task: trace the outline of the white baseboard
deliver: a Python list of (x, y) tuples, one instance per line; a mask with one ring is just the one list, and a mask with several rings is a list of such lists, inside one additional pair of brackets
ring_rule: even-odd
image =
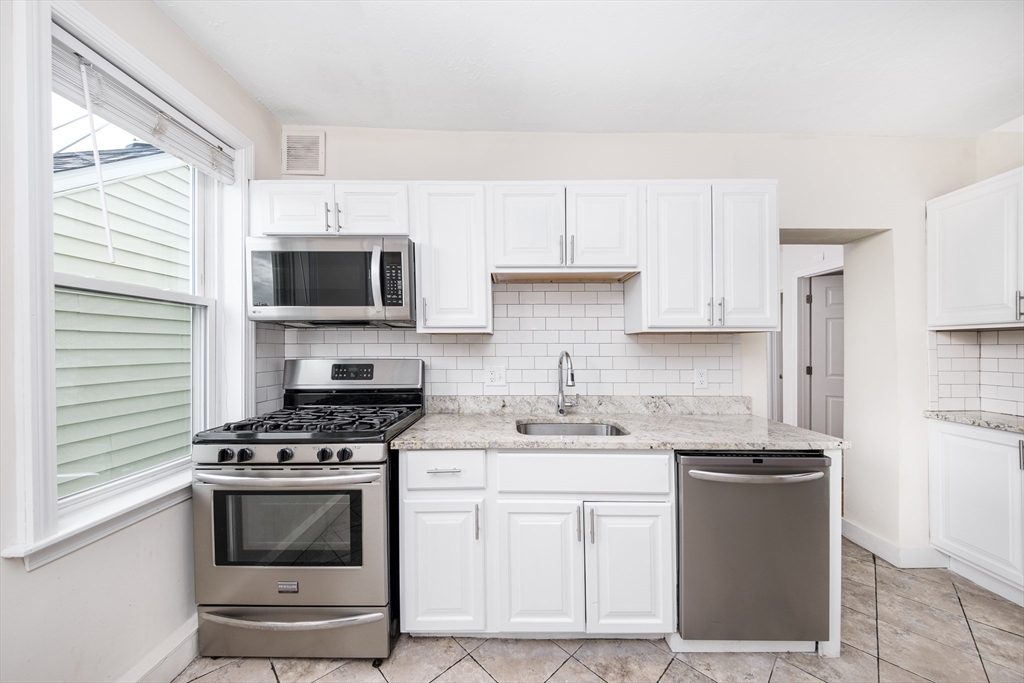
[(914, 547), (902, 548), (866, 530), (847, 519), (842, 519), (842, 536), (861, 546), (895, 566), (902, 568), (932, 568), (936, 567), (945, 568), (949, 566), (949, 560), (948, 556), (932, 547)]
[(163, 641), (144, 656), (128, 671), (119, 678), (120, 683), (168, 683), (186, 668), (190, 662), (198, 656), (198, 616), (194, 613)]
[(1019, 605), (1024, 606), (1024, 590), (1017, 586), (1000, 578), (995, 577), (990, 574), (954, 557), (950, 557), (949, 571), (954, 572), (987, 589)]

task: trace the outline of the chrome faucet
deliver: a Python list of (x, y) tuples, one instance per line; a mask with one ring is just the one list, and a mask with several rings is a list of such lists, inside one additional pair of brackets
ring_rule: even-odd
[[(566, 351), (562, 351), (559, 357), (558, 364), (558, 384), (557, 407), (557, 414), (564, 417), (567, 408), (573, 408), (578, 405), (579, 397), (577, 392), (575, 399), (567, 399), (564, 391), (564, 387), (575, 387), (574, 372), (570, 354)], [(564, 365), (568, 373), (567, 379), (564, 377), (563, 366)]]

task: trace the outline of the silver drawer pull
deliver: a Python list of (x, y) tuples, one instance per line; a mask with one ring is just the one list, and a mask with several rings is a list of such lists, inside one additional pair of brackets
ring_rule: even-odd
[(457, 468), (433, 468), (426, 471), (429, 474), (456, 474), (461, 472), (461, 469)]
[(824, 472), (810, 472), (793, 474), (775, 475), (739, 474), (720, 472), (713, 472), (697, 470), (689, 470), (689, 476), (699, 480), (730, 483), (749, 484), (787, 484), (807, 482), (819, 479), (824, 476)]
[(232, 617), (215, 613), (205, 613), (201, 616), (209, 621), (223, 625), (254, 630), (275, 631), (298, 631), (321, 630), (366, 624), (382, 620), (384, 617), (384, 613), (373, 613), (344, 618), (316, 621), (281, 622), (275, 621), (259, 621)]

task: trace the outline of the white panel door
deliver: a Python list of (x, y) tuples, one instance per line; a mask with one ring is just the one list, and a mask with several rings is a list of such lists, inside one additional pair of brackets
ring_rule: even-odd
[(332, 234), (336, 232), (336, 225), (334, 211), (334, 186), (329, 183), (303, 182), (278, 182), (266, 181), (253, 184), (254, 199), (259, 205), (258, 223), (256, 232), (269, 235), (276, 234)]
[(422, 331), (463, 330), (482, 330), (489, 327), (491, 303), (490, 279), (486, 268), (484, 187), (480, 185), (420, 185), (417, 189), (417, 210), (422, 293), (419, 326)]
[(667, 633), (675, 630), (675, 585), (672, 505), (668, 503), (585, 503), (586, 559), (587, 633)]
[(407, 501), (402, 501), (402, 571), (401, 576), (402, 632), (483, 630), (485, 626), (484, 561), (484, 545), (480, 537), (482, 500), (436, 501)]
[(338, 231), (343, 234), (409, 234), (408, 195), (407, 185), (401, 184), (359, 184), (339, 184), (335, 186), (335, 197), (338, 216)]
[(1019, 295), (1024, 292), (1024, 169), (1012, 172), (931, 201), (928, 205), (927, 233), (928, 273), (928, 322), (930, 327), (1000, 324), (1019, 324)]
[(811, 430), (843, 438), (844, 412), (844, 301), (843, 274), (811, 277), (811, 347), (810, 352), (812, 373), (810, 377)]
[(512, 632), (582, 632), (585, 626), (582, 501), (499, 501), (497, 505), (499, 520), (499, 554), (500, 630)]
[(954, 556), (963, 559), (1018, 585), (1024, 584), (1024, 531), (1022, 524), (1022, 477), (1020, 458), (1020, 435), (1006, 432), (930, 420), (930, 495), (932, 544)]
[(493, 266), (498, 267), (547, 267), (564, 265), (565, 259), (565, 186), (496, 186), (493, 190), (493, 211), (492, 234)]
[(712, 188), (714, 237), (715, 325), (737, 328), (776, 328), (779, 323), (778, 269), (779, 241), (777, 206), (777, 187), (776, 183), (716, 182)]
[(647, 267), (643, 275), (647, 280), (649, 328), (712, 327), (713, 301), (712, 296), (712, 224), (711, 183), (694, 182), (665, 185), (650, 185), (647, 189)]
[(566, 233), (569, 241), (567, 255), (568, 265), (576, 267), (633, 268), (637, 266), (638, 219), (637, 211), (638, 193), (636, 185), (569, 185), (566, 189)]

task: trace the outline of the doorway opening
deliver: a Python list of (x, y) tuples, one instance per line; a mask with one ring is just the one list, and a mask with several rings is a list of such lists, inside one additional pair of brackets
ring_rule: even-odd
[(843, 438), (844, 380), (844, 316), (843, 271), (800, 277), (798, 287), (798, 354), (803, 372), (798, 379), (798, 426), (839, 438)]

